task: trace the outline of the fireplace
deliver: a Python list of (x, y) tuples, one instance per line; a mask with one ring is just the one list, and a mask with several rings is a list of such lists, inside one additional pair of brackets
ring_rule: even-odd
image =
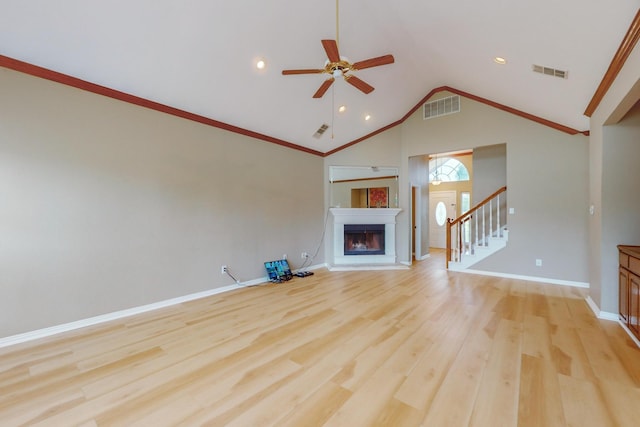
[(385, 224), (344, 224), (344, 256), (355, 255), (361, 256), (368, 255), (385, 255)]
[(333, 218), (333, 239), (332, 268), (352, 268), (361, 266), (366, 269), (391, 268), (397, 268), (395, 235), (396, 217), (402, 209), (394, 208), (330, 208)]

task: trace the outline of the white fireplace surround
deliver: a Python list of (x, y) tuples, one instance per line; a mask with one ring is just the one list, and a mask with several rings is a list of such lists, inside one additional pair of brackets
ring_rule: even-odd
[[(396, 217), (402, 209), (390, 208), (331, 208), (330, 210), (333, 216), (334, 232), (333, 236), (334, 248), (333, 264), (337, 266), (354, 265), (396, 265), (396, 233), (395, 229), (396, 225)], [(344, 255), (344, 224), (385, 224), (385, 255)]]

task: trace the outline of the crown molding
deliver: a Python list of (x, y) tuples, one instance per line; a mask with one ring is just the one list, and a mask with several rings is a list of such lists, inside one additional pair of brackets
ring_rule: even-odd
[(65, 74), (41, 67), (5, 56), (0, 55), (0, 66), (16, 71), (93, 93), (153, 110), (235, 133), (319, 156), (323, 157), (324, 153), (289, 142), (215, 120), (207, 117), (192, 113), (120, 91), (96, 84)]
[(589, 131), (580, 131), (522, 111), (448, 86), (443, 86), (433, 89), (424, 97), (407, 113), (400, 119), (366, 135), (325, 153), (266, 135), (235, 126), (186, 111), (83, 80), (72, 76), (41, 67), (5, 56), (0, 55), (0, 66), (30, 75), (125, 102), (210, 126), (311, 154), (322, 157), (327, 157), (403, 123), (430, 98), (437, 93), (447, 91), (544, 125), (572, 135), (580, 134), (589, 135)]
[(589, 135), (589, 130), (582, 131), (539, 117), (511, 107), (472, 94), (449, 86), (442, 86), (432, 90), (425, 96), (408, 112), (401, 119), (360, 138), (339, 147), (324, 154), (325, 157), (345, 149), (360, 142), (398, 125), (403, 123), (423, 105), (426, 101), (439, 92), (447, 91), (484, 104), (492, 107), (518, 116), (552, 128), (559, 131), (572, 135), (581, 134), (587, 136)]
[(613, 58), (609, 67), (594, 94), (584, 113), (587, 117), (591, 117), (608, 91), (618, 75), (640, 38), (640, 8), (639, 8), (626, 34)]

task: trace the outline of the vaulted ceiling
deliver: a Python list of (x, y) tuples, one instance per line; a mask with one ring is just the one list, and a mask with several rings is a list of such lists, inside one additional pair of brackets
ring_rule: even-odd
[[(583, 132), (589, 128), (588, 118), (583, 114), (640, 7), (640, 1), (558, 0), (465, 0), (449, 1), (409, 0), (347, 0), (337, 1), (263, 0), (216, 1), (116, 0), (99, 2), (82, 0), (3, 0), (0, 16), (0, 55), (45, 68), (219, 122), (324, 154), (398, 121), (436, 87), (448, 86)], [(328, 74), (281, 75), (284, 69), (324, 68), (327, 57), (321, 39), (338, 39), (340, 55), (353, 62), (388, 54), (394, 55), (395, 63), (352, 72), (376, 89), (367, 95), (338, 78), (320, 100), (311, 98)], [(531, 71), (534, 64), (567, 71), (567, 78), (558, 78)], [(313, 136), (322, 123), (331, 126), (321, 138)], [(254, 67), (259, 58), (267, 62), (263, 71)], [(506, 58), (505, 65), (496, 64), (494, 57)], [(336, 110), (344, 104), (347, 110), (341, 113)]]

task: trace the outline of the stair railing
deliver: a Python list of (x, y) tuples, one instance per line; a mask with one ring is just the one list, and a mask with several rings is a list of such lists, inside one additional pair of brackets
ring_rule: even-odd
[[(506, 192), (507, 187), (504, 186), (457, 218), (453, 219), (449, 218), (446, 225), (446, 269), (451, 261), (460, 262), (465, 254), (470, 255), (475, 253), (476, 247), (481, 246), (487, 246), (489, 241), (489, 237), (502, 237), (501, 209), (500, 196)], [(503, 195), (503, 202), (507, 199)]]

